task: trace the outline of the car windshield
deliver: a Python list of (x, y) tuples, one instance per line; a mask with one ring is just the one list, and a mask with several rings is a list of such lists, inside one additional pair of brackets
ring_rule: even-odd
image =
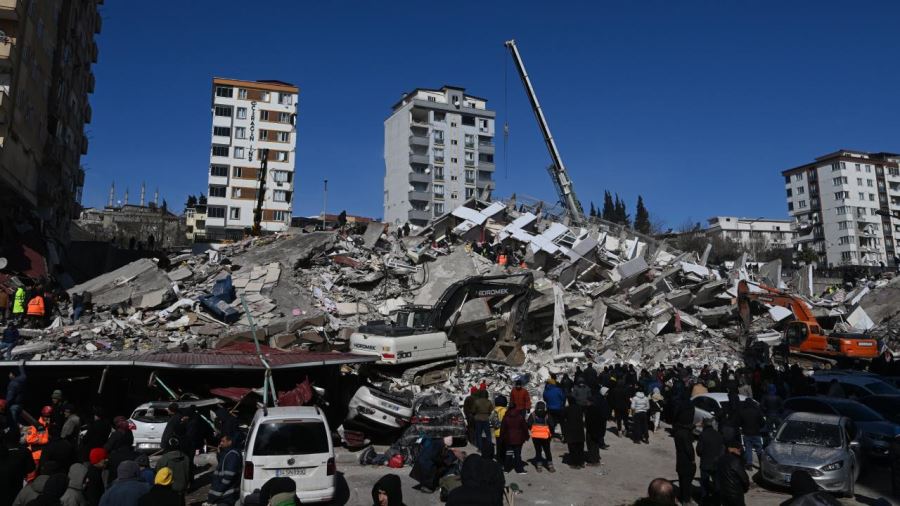
[(130, 418), (135, 421), (146, 423), (164, 423), (168, 421), (168, 414), (165, 409), (155, 409), (152, 408), (148, 409), (136, 409)]
[(841, 447), (841, 442), (840, 429), (838, 425), (806, 421), (787, 421), (779, 431), (776, 440), (781, 443), (819, 446), (830, 447)]
[(254, 455), (262, 456), (297, 455), (329, 453), (328, 440), (324, 424), (317, 420), (286, 420), (259, 424), (253, 448)]
[(869, 407), (858, 403), (850, 402), (843, 402), (839, 403), (835, 403), (834, 407), (840, 414), (849, 418), (857, 422), (867, 422), (884, 421), (883, 417)]
[(865, 388), (874, 394), (886, 395), (889, 394), (896, 394), (898, 391), (886, 383), (879, 381), (873, 381), (873, 382), (865, 384), (864, 387)]

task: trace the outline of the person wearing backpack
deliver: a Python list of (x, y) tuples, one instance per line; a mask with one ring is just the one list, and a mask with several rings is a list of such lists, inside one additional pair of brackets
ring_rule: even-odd
[(490, 416), (489, 423), (496, 443), (495, 456), (496, 461), (505, 467), (506, 457), (506, 447), (500, 437), (500, 429), (504, 418), (508, 408), (508, 401), (506, 397), (502, 395), (497, 395), (494, 400), (494, 408)]
[(550, 426), (550, 416), (545, 403), (542, 400), (536, 403), (534, 412), (530, 415), (527, 420), (531, 438), (535, 449), (535, 455), (532, 461), (536, 469), (539, 474), (544, 466), (551, 473), (555, 472), (552, 460), (550, 445), (550, 440), (552, 432)]

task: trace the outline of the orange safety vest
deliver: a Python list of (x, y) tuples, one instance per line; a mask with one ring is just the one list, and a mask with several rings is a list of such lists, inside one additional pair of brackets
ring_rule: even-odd
[(44, 300), (42, 296), (38, 295), (33, 298), (28, 302), (27, 311), (27, 315), (32, 316), (44, 316), (45, 312)]
[(536, 424), (536, 423), (531, 426), (530, 434), (533, 439), (550, 439), (550, 430), (548, 425), (544, 424)]
[(507, 256), (505, 255), (499, 255), (498, 260), (498, 264), (502, 266), (506, 266), (507, 264)]
[(49, 420), (42, 418), (39, 419), (40, 429), (36, 426), (29, 426), (26, 431), (25, 440), (30, 449), (36, 470), (26, 476), (26, 481), (31, 482), (37, 477), (38, 473), (37, 468), (41, 458), (43, 446), (49, 442)]

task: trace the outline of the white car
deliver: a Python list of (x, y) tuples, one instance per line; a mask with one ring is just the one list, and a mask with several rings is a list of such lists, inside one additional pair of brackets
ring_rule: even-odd
[[(714, 393), (707, 393), (698, 395), (691, 398), (691, 402), (695, 409), (695, 414), (694, 421), (695, 425), (701, 425), (705, 419), (712, 418), (715, 420), (720, 411), (729, 407), (728, 393), (716, 392)], [(742, 402), (748, 398), (739, 394), (738, 399)]]
[(331, 501), (335, 494), (335, 460), (330, 428), (322, 411), (317, 407), (304, 406), (300, 407), (273, 407), (257, 410), (251, 425), (244, 457), (244, 468), (240, 492), (242, 499), (263, 486), (269, 479), (277, 477), (291, 477), (296, 483), (296, 494), (302, 503)]
[(365, 425), (375, 424), (375, 428), (392, 429), (401, 429), (408, 425), (413, 414), (412, 399), (406, 399), (399, 396), (386, 393), (373, 387), (361, 386), (354, 395), (349, 402), (347, 419)]
[[(129, 420), (134, 439), (134, 447), (137, 451), (152, 453), (162, 449), (162, 436), (170, 416), (167, 410), (172, 401), (155, 401), (140, 405), (133, 412)], [(223, 402), (218, 399), (203, 399), (201, 400), (189, 400), (175, 401), (181, 410), (195, 405), (199, 412), (208, 419), (212, 419), (211, 413)]]

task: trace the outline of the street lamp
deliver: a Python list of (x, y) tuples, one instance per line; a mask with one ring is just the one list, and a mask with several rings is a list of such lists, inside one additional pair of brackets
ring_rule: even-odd
[(764, 217), (757, 217), (757, 218), (749, 222), (750, 234), (750, 239), (754, 261), (758, 261), (757, 254), (758, 256), (757, 245), (753, 238), (753, 224), (760, 221), (767, 219)]
[(327, 188), (328, 180), (324, 179), (323, 205), (322, 218), (322, 230), (325, 231), (326, 229), (326, 222), (327, 200)]

